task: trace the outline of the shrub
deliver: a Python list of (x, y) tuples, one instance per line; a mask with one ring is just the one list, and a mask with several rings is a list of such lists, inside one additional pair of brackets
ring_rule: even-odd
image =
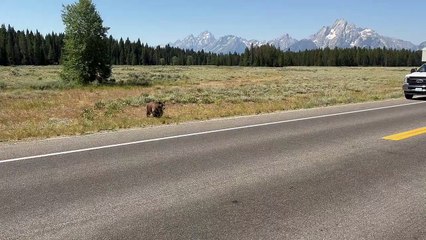
[(93, 121), (94, 119), (95, 114), (93, 109), (89, 108), (85, 108), (87, 109), (84, 109), (81, 115), (83, 119), (90, 121)]
[(30, 85), (29, 88), (36, 90), (45, 90), (62, 89), (67, 89), (77, 86), (73, 83), (71, 82), (65, 83), (67, 82), (56, 81), (52, 81), (54, 82), (50, 82), (38, 83)]
[(141, 86), (147, 87), (152, 86), (153, 82), (152, 80), (145, 76), (143, 76), (133, 73), (129, 73), (128, 75), (130, 79), (124, 83), (126, 84), (124, 85)]
[(97, 110), (104, 109), (106, 105), (103, 101), (99, 101), (95, 103), (95, 107), (93, 107)]
[(106, 105), (106, 109), (107, 109), (105, 113), (106, 116), (111, 116), (119, 112), (123, 111), (124, 105), (125, 107), (125, 102), (120, 99), (111, 102)]
[(5, 83), (1, 81), (0, 82), (0, 89), (6, 89), (7, 86), (6, 83)]
[(146, 79), (130, 79), (132, 80), (128, 80), (125, 85), (138, 86), (148, 87), (153, 85), (153, 84), (152, 80)]

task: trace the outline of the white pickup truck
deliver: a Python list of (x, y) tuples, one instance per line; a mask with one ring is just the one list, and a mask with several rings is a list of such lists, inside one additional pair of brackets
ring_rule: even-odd
[[(403, 87), (404, 93), (406, 99), (412, 99), (414, 95), (426, 95), (426, 63), (417, 69), (412, 69), (411, 73), (405, 76)], [(424, 50), (423, 48), (422, 58), (422, 62), (426, 62), (426, 48)]]
[(426, 64), (423, 64), (420, 68), (416, 69), (412, 73), (405, 76), (405, 78), (403, 86), (404, 94), (406, 99), (412, 99), (414, 95), (426, 95)]

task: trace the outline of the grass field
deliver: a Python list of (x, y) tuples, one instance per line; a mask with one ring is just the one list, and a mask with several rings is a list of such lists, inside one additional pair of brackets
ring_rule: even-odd
[[(220, 67), (209, 66), (205, 67), (137, 66), (118, 66), (113, 68), (113, 78), (117, 84), (109, 86), (68, 87), (63, 85), (59, 79), (60, 66), (37, 67), (26, 66), (22, 67), (0, 67), (0, 142), (19, 140), (31, 138), (45, 138), (54, 136), (84, 134), (106, 130), (176, 123), (193, 120), (202, 120), (221, 117), (265, 113), (286, 110), (316, 107), (403, 97), (401, 87), (403, 76), (409, 72), (409, 68), (353, 68), (319, 67), (262, 68)], [(151, 100), (162, 100), (166, 102), (165, 115), (161, 119), (146, 118), (145, 113), (145, 104)]]

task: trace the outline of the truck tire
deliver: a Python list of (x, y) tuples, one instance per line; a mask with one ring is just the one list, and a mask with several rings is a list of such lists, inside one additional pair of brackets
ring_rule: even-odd
[(413, 99), (413, 96), (415, 95), (409, 94), (404, 94), (406, 99)]

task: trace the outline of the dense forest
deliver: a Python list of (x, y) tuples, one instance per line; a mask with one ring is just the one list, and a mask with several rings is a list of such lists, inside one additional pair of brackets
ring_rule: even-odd
[[(111, 36), (107, 40), (111, 64), (116, 65), (207, 65), (230, 66), (266, 66), (271, 67), (294, 66), (417, 66), (421, 64), (421, 52), (408, 50), (355, 48), (345, 49), (322, 49), (293, 52), (276, 48), (268, 45), (247, 48), (243, 54), (234, 53), (224, 54), (219, 54), (201, 51), (184, 50), (167, 45), (163, 47), (152, 47), (144, 44), (139, 40), (135, 42), (128, 39), (116, 39)], [(3, 24), (0, 28), (0, 65), (6, 66), (21, 65), (47, 65), (60, 64), (63, 45), (64, 34), (51, 33), (44, 36), (37, 31), (17, 31), (12, 27)]]

